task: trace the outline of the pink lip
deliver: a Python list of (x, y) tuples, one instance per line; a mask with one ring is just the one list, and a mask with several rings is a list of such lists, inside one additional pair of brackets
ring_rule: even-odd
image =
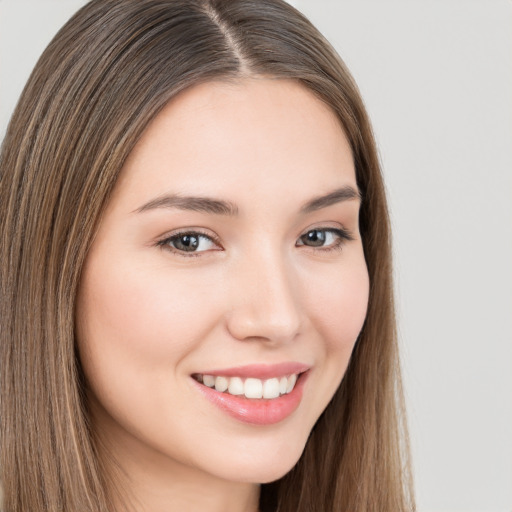
[(294, 362), (284, 362), (286, 363), (272, 364), (256, 364), (220, 369), (209, 370), (202, 372), (196, 372), (206, 375), (233, 377), (236, 376), (244, 378), (251, 378), (266, 379), (276, 377), (288, 376), (292, 374), (297, 374), (302, 373), (308, 370), (310, 366), (305, 364)]
[[(234, 396), (227, 393), (218, 392), (214, 388), (210, 388), (192, 379), (193, 383), (197, 386), (198, 390), (212, 403), (232, 417), (242, 422), (257, 425), (270, 425), (282, 421), (289, 416), (299, 407), (302, 397), (304, 385), (309, 375), (308, 371), (300, 375), (294, 388), (290, 393), (273, 399), (249, 399), (243, 396)], [(221, 375), (230, 376), (222, 372)], [(234, 375), (241, 376), (240, 372)], [(275, 372), (272, 376), (276, 376)]]

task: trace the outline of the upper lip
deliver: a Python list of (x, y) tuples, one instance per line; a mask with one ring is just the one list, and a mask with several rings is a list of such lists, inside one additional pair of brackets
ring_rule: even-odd
[(234, 367), (208, 370), (203, 372), (196, 372), (203, 375), (207, 375), (231, 377), (236, 377), (266, 379), (276, 377), (288, 376), (292, 374), (299, 374), (309, 370), (311, 366), (303, 363), (295, 362), (282, 362), (284, 363), (272, 364), (252, 364)]

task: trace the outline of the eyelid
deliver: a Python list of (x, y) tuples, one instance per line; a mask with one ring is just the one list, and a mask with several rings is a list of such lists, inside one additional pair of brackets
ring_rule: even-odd
[[(312, 226), (302, 232), (296, 242), (295, 246), (314, 251), (322, 251), (326, 252), (332, 250), (341, 249), (345, 242), (350, 241), (355, 239), (352, 233), (344, 227), (322, 226)], [(196, 235), (206, 238), (216, 245), (220, 249), (213, 249), (213, 251), (224, 250), (221, 244), (219, 237), (213, 233), (207, 232), (201, 228), (182, 228), (166, 234), (158, 240), (155, 245), (161, 248), (183, 257), (197, 257), (209, 252), (211, 250), (199, 251), (189, 251), (191, 252), (182, 251), (173, 247), (170, 242), (175, 239), (185, 235)], [(310, 246), (299, 242), (302, 237), (308, 233), (315, 230), (333, 233), (338, 237), (337, 241), (327, 246)]]
[(170, 242), (175, 239), (185, 235), (197, 235), (209, 239), (214, 244), (220, 248), (212, 250), (223, 250), (223, 249), (218, 236), (210, 232), (206, 232), (200, 228), (180, 228), (165, 235), (158, 240), (155, 245), (160, 248), (166, 250), (183, 257), (197, 257), (208, 251), (193, 251), (187, 252), (179, 250), (171, 246)]
[[(355, 239), (351, 231), (345, 228), (340, 226), (336, 227), (330, 226), (312, 226), (307, 229), (301, 234), (297, 240), (296, 245), (297, 246), (316, 251), (326, 251), (338, 249), (341, 249), (345, 242), (351, 241)], [(334, 243), (327, 246), (309, 246), (303, 243), (298, 243), (302, 237), (312, 231), (321, 231), (333, 233), (338, 236), (338, 240)]]

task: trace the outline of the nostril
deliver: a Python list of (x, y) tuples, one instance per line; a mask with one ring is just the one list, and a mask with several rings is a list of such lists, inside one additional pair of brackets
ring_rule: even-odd
[(255, 341), (281, 343), (293, 342), (300, 333), (300, 321), (298, 317), (284, 321), (281, 319), (276, 319), (274, 315), (265, 316), (263, 315), (253, 315), (239, 311), (232, 311), (227, 321), (227, 328), (230, 334), (235, 338), (242, 341)]

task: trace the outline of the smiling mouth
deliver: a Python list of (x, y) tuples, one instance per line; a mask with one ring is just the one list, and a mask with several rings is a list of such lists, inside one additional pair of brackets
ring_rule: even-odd
[(295, 373), (285, 376), (269, 378), (270, 379), (247, 378), (239, 376), (217, 376), (205, 374), (193, 374), (192, 378), (207, 387), (214, 389), (220, 393), (251, 399), (275, 399), (292, 392), (300, 376), (305, 372)]

